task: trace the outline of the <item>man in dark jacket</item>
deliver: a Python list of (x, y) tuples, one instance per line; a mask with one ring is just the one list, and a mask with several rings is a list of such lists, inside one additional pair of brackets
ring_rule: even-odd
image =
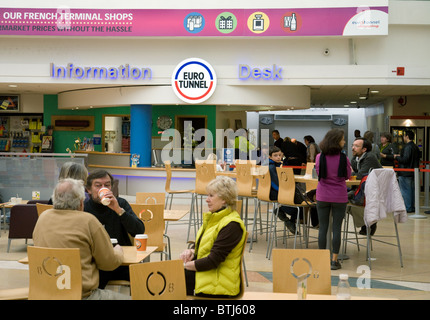
[[(419, 149), (414, 142), (415, 135), (413, 131), (408, 130), (403, 137), (405, 144), (401, 151), (401, 154), (394, 157), (399, 163), (399, 168), (418, 168), (420, 159), (420, 153)], [(399, 182), (399, 186), (405, 203), (406, 209), (408, 213), (415, 212), (415, 197), (414, 176), (414, 172), (402, 171), (398, 171)]]

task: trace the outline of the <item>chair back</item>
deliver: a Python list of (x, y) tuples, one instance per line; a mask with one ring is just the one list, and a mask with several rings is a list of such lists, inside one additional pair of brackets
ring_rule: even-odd
[(256, 185), (254, 177), (251, 173), (252, 173), (252, 168), (256, 166), (250, 161), (237, 161), (236, 166), (236, 182), (238, 190), (238, 196), (251, 197), (256, 196), (252, 192)]
[(29, 300), (82, 300), (82, 277), (80, 251), (78, 248), (46, 248), (30, 246), (28, 248), (29, 276)]
[(214, 160), (197, 160), (195, 161), (196, 173), (196, 183), (195, 192), (198, 194), (206, 194), (206, 187), (208, 183), (216, 178), (216, 161)]
[(270, 196), (271, 184), (271, 180), (269, 168), (268, 166), (261, 166), (260, 169), (260, 173), (262, 174), (258, 175), (259, 182), (258, 180), (257, 198), (262, 201), (266, 201), (270, 202)]
[(243, 200), (236, 200), (236, 211), (240, 214), (238, 215), (242, 216), (242, 210)]
[(36, 204), (19, 204), (13, 206), (10, 210), (10, 224), (8, 238), (11, 239), (32, 239), (32, 235), (36, 224), (38, 219)]
[(239, 295), (234, 298), (239, 299), (244, 295), (245, 289), (245, 270), (243, 264), (244, 266), (244, 259), (245, 249), (247, 241), (249, 234), (249, 232), (246, 232), (246, 236), (242, 251), (242, 253), (240, 263), (240, 279), (241, 283), (240, 287), (240, 291)]
[(134, 212), (143, 222), (145, 226), (145, 232), (148, 236), (147, 245), (150, 246), (156, 246), (159, 248), (155, 251), (163, 250), (164, 246), (163, 240), (163, 236), (165, 227), (164, 214), (164, 204), (130, 204)]
[(129, 266), (130, 272), (130, 287), (132, 300), (186, 300), (186, 293), (185, 274), (182, 260), (166, 260), (166, 261), (142, 263), (140, 264), (133, 264)]
[(273, 292), (292, 293), (297, 293), (297, 277), (307, 275), (307, 292), (310, 294), (322, 294), (331, 295), (331, 281), (330, 258), (330, 251), (317, 249), (273, 249)]
[(137, 192), (136, 195), (136, 203), (139, 204), (164, 204), (165, 200), (165, 193), (160, 192), (162, 193), (154, 192), (155, 193), (149, 192)]
[[(306, 165), (306, 175), (312, 176), (312, 172), (315, 167), (315, 163), (311, 162), (308, 162)], [(307, 191), (312, 190), (317, 188), (318, 183), (317, 181), (315, 182), (311, 181), (313, 182), (306, 182), (306, 189)]]
[(44, 204), (40, 203), (36, 203), (36, 205), (38, 216), (39, 216), (45, 211), (49, 209), (52, 209), (53, 207), (53, 205)]
[(297, 206), (294, 202), (295, 188), (295, 182), (293, 170), (292, 168), (288, 168), (278, 167), (277, 170), (279, 185), (278, 199), (278, 203), (293, 206)]

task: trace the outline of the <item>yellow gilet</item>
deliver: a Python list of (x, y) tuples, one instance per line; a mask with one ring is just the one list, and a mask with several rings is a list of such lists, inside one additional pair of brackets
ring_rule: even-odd
[(244, 224), (239, 215), (236, 211), (233, 211), (229, 206), (225, 209), (214, 213), (204, 213), (203, 218), (203, 225), (199, 230), (197, 234), (196, 244), (198, 244), (197, 251), (197, 260), (208, 256), (220, 230), (231, 222), (238, 222), (243, 230), (243, 234), (241, 240), (218, 267), (218, 268), (206, 271), (200, 271), (196, 272), (195, 294), (200, 293), (215, 295), (223, 295), (234, 296), (240, 293), (240, 263), (243, 246), (245, 245), (246, 231)]

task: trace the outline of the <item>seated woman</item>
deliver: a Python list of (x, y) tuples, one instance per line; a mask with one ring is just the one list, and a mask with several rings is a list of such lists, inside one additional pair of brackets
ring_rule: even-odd
[(206, 188), (208, 196), (206, 201), (210, 212), (203, 214), (203, 224), (198, 232), (194, 248), (185, 250), (180, 256), (184, 263), (187, 286), (187, 295), (193, 295), (211, 297), (234, 297), (240, 293), (241, 274), (240, 265), (242, 252), (246, 237), (246, 230), (244, 224), (235, 208), (237, 196), (237, 189), (235, 181), (225, 176), (219, 176), (208, 184)]

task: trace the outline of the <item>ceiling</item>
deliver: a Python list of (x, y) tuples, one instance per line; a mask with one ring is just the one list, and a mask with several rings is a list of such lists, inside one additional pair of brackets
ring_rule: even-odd
[[(346, 106), (353, 107), (366, 107), (381, 103), (390, 97), (398, 98), (402, 96), (421, 95), (430, 95), (430, 86), (395, 86), (389, 85), (373, 86), (335, 85), (337, 86), (310, 86), (311, 90), (311, 107), (320, 108), (342, 108)], [(61, 92), (88, 88), (107, 87), (104, 85), (72, 84), (29, 84), (23, 83), (17, 84), (17, 87), (10, 87), (9, 84), (0, 83), (0, 92), (4, 94), (42, 93), (45, 94), (57, 94)], [(359, 99), (359, 96), (361, 96), (367, 99)], [(355, 100), (357, 103), (350, 103)], [(378, 93), (373, 93), (373, 91), (378, 91)]]

